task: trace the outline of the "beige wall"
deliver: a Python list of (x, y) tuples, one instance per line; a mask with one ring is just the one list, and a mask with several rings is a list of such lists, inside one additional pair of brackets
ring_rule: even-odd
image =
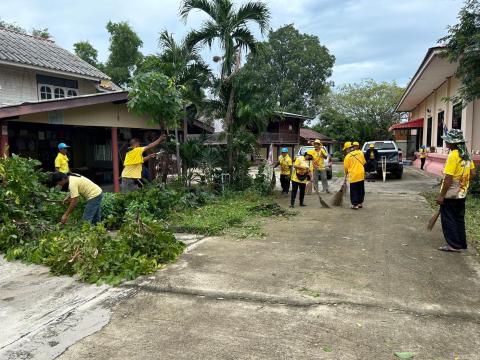
[[(446, 102), (443, 98), (456, 96), (461, 85), (460, 79), (453, 77), (445, 80), (440, 87), (435, 90), (418, 105), (411, 113), (411, 119), (414, 120), (420, 118), (424, 118), (423, 138), (422, 143), (427, 145), (427, 122), (430, 115), (433, 119), (432, 126), (432, 146), (437, 148), (437, 137), (438, 115), (442, 110), (445, 111), (445, 121), (449, 130), (452, 125), (453, 102)], [(473, 103), (468, 104), (462, 113), (462, 129), (470, 149), (475, 151), (480, 149), (480, 101), (478, 100)], [(437, 153), (446, 153), (445, 142), (443, 146), (437, 149)], [(426, 110), (430, 109), (430, 113)]]
[(96, 93), (96, 82), (92, 80), (81, 79), (70, 76), (59, 75), (54, 73), (50, 73), (46, 71), (38, 71), (30, 69), (12, 66), (0, 65), (0, 106), (4, 106), (18, 104), (25, 102), (32, 102), (39, 101), (36, 74), (40, 74), (63, 78), (73, 79), (78, 81), (78, 91), (79, 95), (86, 95)]
[[(149, 125), (145, 118), (137, 117), (127, 111), (126, 104), (119, 104), (117, 105), (110, 103), (101, 104), (71, 109), (63, 110), (63, 125), (89, 126), (106, 127), (133, 128), (154, 129), (159, 129), (159, 125)], [(48, 112), (21, 116), (18, 121), (22, 122), (41, 123), (50, 124), (49, 119)]]

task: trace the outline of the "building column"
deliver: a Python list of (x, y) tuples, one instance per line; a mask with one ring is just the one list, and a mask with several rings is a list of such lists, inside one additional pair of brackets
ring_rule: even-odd
[(116, 193), (120, 192), (120, 188), (119, 167), (118, 144), (118, 132), (116, 127), (112, 127), (111, 130), (112, 155), (113, 171), (114, 192)]
[(8, 130), (7, 121), (0, 121), (0, 156), (5, 157), (9, 156), (8, 145)]
[(472, 150), (473, 142), (473, 132), (474, 110), (474, 106), (473, 102), (469, 102), (466, 107), (465, 106), (462, 110), (462, 121), (461, 128), (463, 129), (464, 137), (466, 141), (467, 147), (470, 151)]

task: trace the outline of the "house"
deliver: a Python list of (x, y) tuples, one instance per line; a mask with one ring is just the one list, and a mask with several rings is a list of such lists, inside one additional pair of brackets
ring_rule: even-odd
[(291, 156), (294, 157), (299, 145), (301, 141), (300, 133), (304, 122), (313, 119), (303, 115), (278, 111), (269, 121), (266, 130), (258, 133), (258, 141), (260, 148), (260, 156), (267, 159), (268, 155), (269, 147), (273, 145), (273, 155), (274, 159), (277, 159), (281, 152), (281, 148), (288, 148)]
[(310, 145), (317, 139), (321, 140), (322, 144), (326, 147), (328, 153), (331, 154), (334, 152), (334, 146), (337, 142), (334, 140), (318, 132), (311, 129), (305, 128), (301, 128), (300, 131), (300, 145)]
[[(440, 175), (449, 152), (442, 138), (445, 129), (462, 129), (466, 140), (468, 148), (472, 153), (475, 162), (480, 164), (480, 98), (465, 105), (445, 100), (458, 94), (458, 90), (461, 86), (461, 81), (454, 76), (457, 68), (457, 63), (451, 63), (441, 55), (444, 51), (442, 46), (430, 48), (416, 72), (412, 78), (396, 108), (396, 111), (409, 113), (409, 123), (400, 124), (391, 130), (406, 129), (406, 136), (412, 136), (416, 133), (419, 139), (415, 144), (416, 148), (421, 144), (426, 145), (430, 152), (425, 167), (427, 171)], [(419, 168), (419, 159), (413, 163)]]
[(423, 130), (424, 118), (420, 118), (418, 119), (412, 120), (392, 125), (389, 129), (393, 133), (393, 137), (398, 147), (402, 152), (406, 159), (413, 159), (416, 153), (422, 144), (423, 136)]
[[(79, 58), (58, 46), (52, 41), (0, 28), (0, 120), (1, 130), (0, 153), (5, 154), (7, 147), (10, 152), (39, 159), (44, 170), (52, 171), (58, 142), (65, 142), (71, 146), (70, 165), (73, 171), (83, 174), (102, 184), (114, 184), (114, 190), (119, 191), (119, 176), (121, 169), (121, 161), (128, 146), (128, 140), (135, 136), (145, 143), (158, 137), (161, 129), (144, 118), (133, 115), (127, 109), (128, 94), (109, 81), (108, 76)], [(213, 132), (212, 127), (195, 120), (188, 128), (189, 133)]]

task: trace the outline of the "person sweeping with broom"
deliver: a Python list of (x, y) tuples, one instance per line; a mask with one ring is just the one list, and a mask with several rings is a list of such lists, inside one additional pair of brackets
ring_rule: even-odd
[(364, 166), (366, 162), (363, 153), (359, 150), (355, 150), (355, 146), (348, 142), (344, 144), (344, 149), (347, 153), (344, 159), (344, 170), (350, 184), (350, 189), (351, 209), (357, 210), (363, 207), (365, 192), (364, 181), (365, 183), (365, 170)]
[(313, 158), (312, 155), (307, 152), (302, 156), (297, 157), (293, 165), (292, 177), (291, 178), (292, 183), (291, 198), (291, 203), (290, 207), (294, 209), (296, 197), (298, 191), (300, 192), (299, 197), (300, 206), (302, 207), (305, 206), (304, 201), (306, 185), (312, 178), (310, 169), (311, 165), (310, 163)]
[(470, 181), (475, 175), (475, 166), (467, 149), (462, 131), (457, 129), (451, 129), (447, 134), (442, 136), (446, 143), (447, 148), (450, 150), (444, 169), (444, 178), (440, 192), (436, 200), (437, 204), (440, 205), (440, 212), (443, 232), (447, 245), (441, 247), (437, 250), (452, 252), (460, 252), (467, 249), (467, 244), (465, 226), (465, 203)]

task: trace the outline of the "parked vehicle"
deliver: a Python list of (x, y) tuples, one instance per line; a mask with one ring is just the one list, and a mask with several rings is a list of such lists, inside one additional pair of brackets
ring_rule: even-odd
[[(323, 148), (328, 155), (324, 162), (327, 175), (327, 179), (332, 179), (332, 155), (328, 153), (327, 149), (324, 145)], [(297, 153), (297, 157), (299, 156), (303, 156), (307, 151), (315, 149), (314, 148), (314, 146), (301, 146)]]
[(403, 175), (403, 156), (402, 152), (398, 147), (394, 141), (372, 141), (364, 143), (362, 150), (365, 155), (371, 143), (375, 144), (375, 148), (379, 154), (379, 160), (377, 166), (377, 174), (382, 175), (382, 157), (386, 157), (386, 169), (387, 173), (391, 173), (393, 175), (398, 179), (401, 179)]

